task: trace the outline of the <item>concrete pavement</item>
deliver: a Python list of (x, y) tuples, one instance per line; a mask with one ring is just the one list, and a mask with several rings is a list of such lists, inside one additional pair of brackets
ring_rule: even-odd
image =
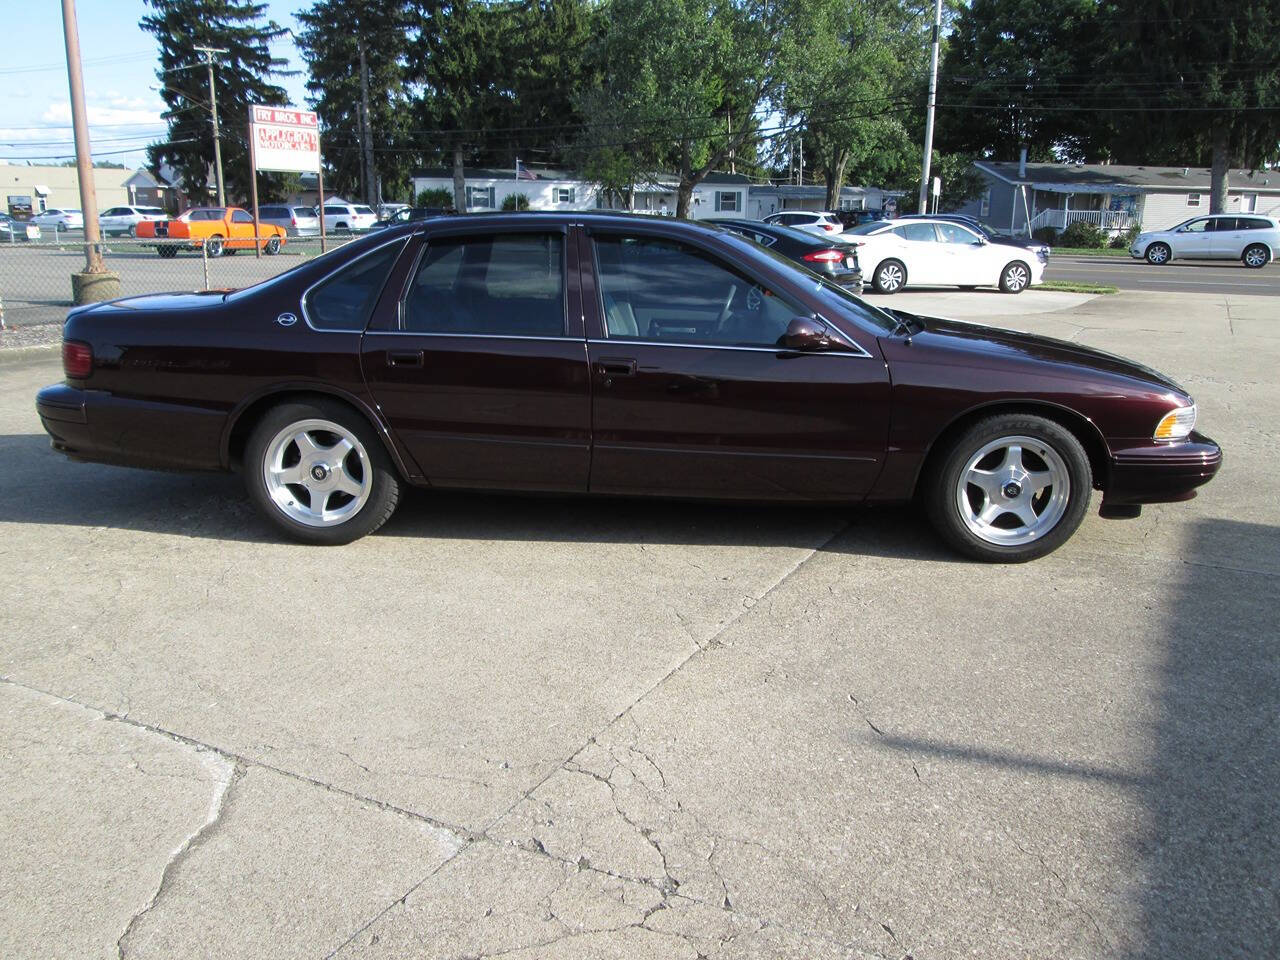
[(0, 447), (9, 480), (0, 507), (0, 558), (7, 589), (0, 615), (0, 810), (7, 851), (0, 868), (0, 954), (102, 956), (669, 958), (826, 957), (1258, 957), (1280, 950), (1280, 796), (1279, 502), (1274, 466), (1280, 419), (1280, 309), (1273, 298), (1114, 295), (999, 322), (1120, 351), (1172, 374), (1197, 395), (1202, 425), (1228, 452), (1221, 476), (1191, 503), (1151, 507), (1135, 522), (1088, 520), (1066, 548), (1029, 566), (991, 567), (956, 561), (910, 509), (850, 511), (412, 495), (382, 533), (340, 550), (280, 544), (249, 507), (234, 477), (168, 475), (69, 463), (49, 451), (30, 407), (35, 388), (58, 377), (55, 364), (0, 367)]

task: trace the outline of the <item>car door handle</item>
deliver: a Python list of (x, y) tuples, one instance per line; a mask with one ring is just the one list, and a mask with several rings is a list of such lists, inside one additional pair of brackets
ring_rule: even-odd
[(636, 359), (624, 358), (601, 357), (596, 363), (596, 367), (599, 372), (607, 377), (618, 376), (631, 376), (635, 374), (637, 369)]
[(398, 367), (423, 367), (423, 351), (389, 351), (387, 355), (389, 366)]

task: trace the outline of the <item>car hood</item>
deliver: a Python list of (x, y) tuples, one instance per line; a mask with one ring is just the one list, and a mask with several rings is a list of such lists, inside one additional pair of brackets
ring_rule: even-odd
[(1065, 368), (1074, 368), (1107, 373), (1139, 381), (1190, 396), (1180, 384), (1156, 370), (1121, 356), (1059, 339), (972, 323), (917, 315), (898, 310), (889, 310), (893, 314), (920, 331), (911, 335), (922, 342), (973, 354), (1014, 359), (1019, 357)]

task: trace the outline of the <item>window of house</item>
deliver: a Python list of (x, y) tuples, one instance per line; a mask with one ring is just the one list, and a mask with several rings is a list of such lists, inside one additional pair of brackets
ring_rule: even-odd
[(1192, 207), (1198, 207), (1201, 203), (1201, 193), (1190, 193), (1187, 197), (1187, 206)]
[(576, 190), (574, 187), (562, 188), (556, 188), (555, 197), (557, 203), (575, 203)]
[(717, 191), (715, 195), (715, 210), (718, 212), (735, 212), (739, 211), (739, 192), (735, 191)]
[(776, 347), (792, 318), (809, 312), (728, 267), (709, 254), (688, 245), (651, 236), (598, 236), (594, 241), (608, 339), (702, 345)]
[(404, 329), (415, 332), (462, 335), (563, 337), (565, 321), (563, 236), (556, 234), (524, 233), (431, 240), (418, 266), (405, 303)]
[(466, 186), (466, 201), (468, 208), (495, 208), (495, 187), (482, 187)]
[(979, 216), (983, 218), (990, 216), (991, 190), (988, 186), (983, 192), (980, 199), (980, 207)]
[(354, 261), (312, 289), (305, 298), (306, 316), (313, 327), (322, 330), (345, 331), (360, 331), (365, 328), (403, 243), (392, 243)]

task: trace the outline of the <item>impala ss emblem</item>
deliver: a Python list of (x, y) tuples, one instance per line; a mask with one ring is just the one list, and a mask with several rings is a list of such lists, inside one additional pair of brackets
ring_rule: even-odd
[(276, 318), (276, 322), (283, 327), (288, 327), (297, 323), (297, 317), (292, 313), (282, 313)]

